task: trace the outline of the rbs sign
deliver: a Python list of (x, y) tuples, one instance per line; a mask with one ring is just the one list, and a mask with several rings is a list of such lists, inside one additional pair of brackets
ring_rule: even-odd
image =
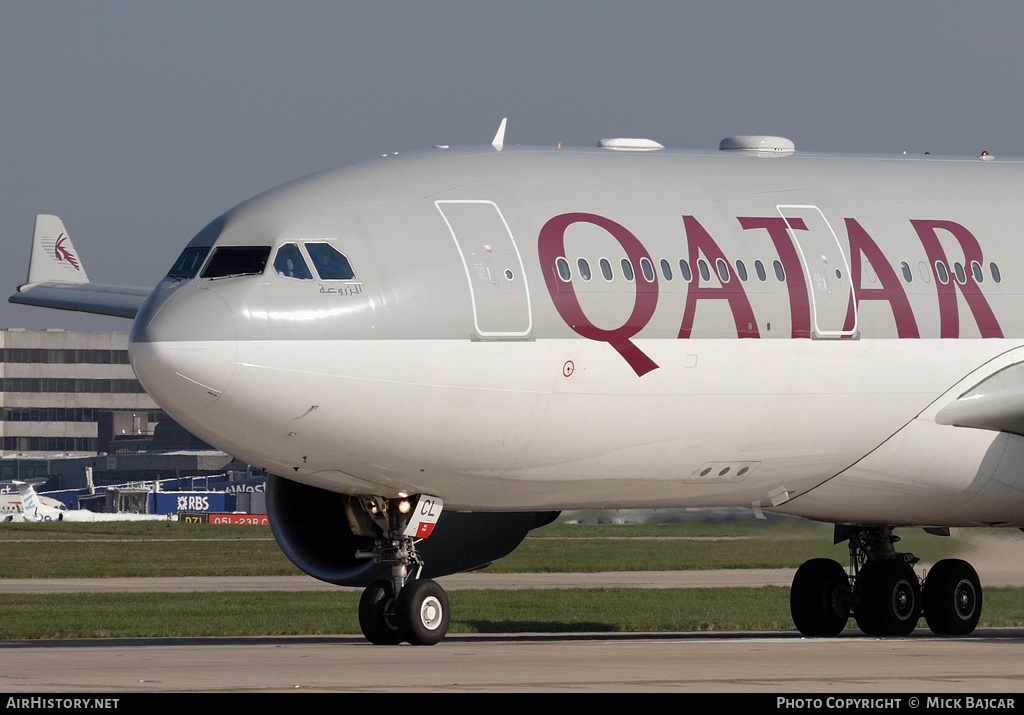
[(186, 511), (191, 512), (204, 512), (210, 510), (208, 495), (199, 496), (191, 495), (185, 496), (178, 496), (176, 510), (180, 512)]
[(155, 512), (160, 514), (189, 513), (227, 512), (234, 511), (236, 498), (234, 494), (229, 495), (223, 492), (157, 492), (155, 496)]

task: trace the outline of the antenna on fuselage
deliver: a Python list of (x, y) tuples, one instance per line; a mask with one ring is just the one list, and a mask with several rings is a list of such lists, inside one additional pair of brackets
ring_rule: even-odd
[(503, 149), (505, 130), (506, 128), (507, 118), (503, 118), (501, 122), (492, 144), (497, 151), (501, 151)]

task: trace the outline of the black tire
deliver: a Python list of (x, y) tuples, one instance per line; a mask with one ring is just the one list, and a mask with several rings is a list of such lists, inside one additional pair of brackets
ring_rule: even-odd
[(444, 638), (450, 625), (450, 607), (448, 598), (443, 588), (431, 579), (415, 579), (406, 583), (398, 595), (396, 603), (396, 614), (398, 631), (403, 639), (413, 645), (433, 645)]
[(905, 562), (894, 559), (870, 562), (861, 569), (856, 587), (859, 598), (854, 614), (860, 629), (866, 634), (876, 636), (906, 636), (913, 632), (921, 615), (922, 604), (920, 583), (912, 567)]
[(394, 612), (395, 602), (392, 585), (389, 581), (379, 580), (373, 582), (364, 590), (360, 600), (358, 614), (361, 629), (365, 637), (372, 643), (376, 645), (395, 645), (402, 642), (402, 638), (398, 630)]
[(849, 605), (851, 592), (846, 571), (839, 563), (830, 559), (821, 558), (810, 560), (801, 565), (794, 577), (790, 597), (791, 615), (798, 630), (805, 636), (817, 637), (838, 635), (846, 626), (850, 613)]
[(957, 559), (946, 559), (936, 563), (928, 573), (923, 587), (922, 600), (925, 618), (930, 629), (937, 635), (968, 635), (975, 629), (979, 621), (982, 609), (983, 600), (980, 580), (975, 570), (968, 562)]

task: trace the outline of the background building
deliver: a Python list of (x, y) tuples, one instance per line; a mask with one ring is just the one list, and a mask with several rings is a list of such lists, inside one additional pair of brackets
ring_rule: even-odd
[(128, 361), (128, 334), (123, 332), (33, 331), (6, 329), (0, 331), (0, 400), (2, 456), (38, 457), (55, 455), (84, 456), (110, 451), (111, 442), (120, 438), (138, 438), (152, 435), (155, 426), (165, 415), (139, 385)]
[(210, 447), (171, 420), (142, 389), (128, 361), (128, 333), (120, 332), (33, 331), (0, 329), (0, 445), (0, 491), (18, 492), (14, 480), (34, 482), (40, 490), (72, 507), (104, 512), (177, 513), (183, 503), (188, 512), (226, 512), (266, 513), (263, 495), (264, 474), (244, 464), (231, 463), (231, 457)]

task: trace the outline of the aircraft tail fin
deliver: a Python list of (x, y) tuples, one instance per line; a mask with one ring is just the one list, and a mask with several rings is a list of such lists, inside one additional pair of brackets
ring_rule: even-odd
[(61, 219), (57, 216), (41, 214), (36, 217), (27, 283), (30, 285), (49, 282), (68, 283), (87, 283), (89, 280), (77, 252), (74, 247)]
[(19, 489), (19, 493), (23, 510), (27, 513), (35, 510), (41, 505), (35, 492), (34, 488), (31, 484), (23, 483), (16, 483)]
[(36, 217), (27, 281), (8, 300), (12, 303), (86, 312), (133, 319), (151, 291), (147, 288), (93, 284), (89, 279), (61, 219), (56, 216), (41, 214)]
[(44, 521), (63, 520), (63, 515), (60, 510), (43, 504), (31, 484), (15, 482), (19, 489), (19, 493), (25, 520)]

